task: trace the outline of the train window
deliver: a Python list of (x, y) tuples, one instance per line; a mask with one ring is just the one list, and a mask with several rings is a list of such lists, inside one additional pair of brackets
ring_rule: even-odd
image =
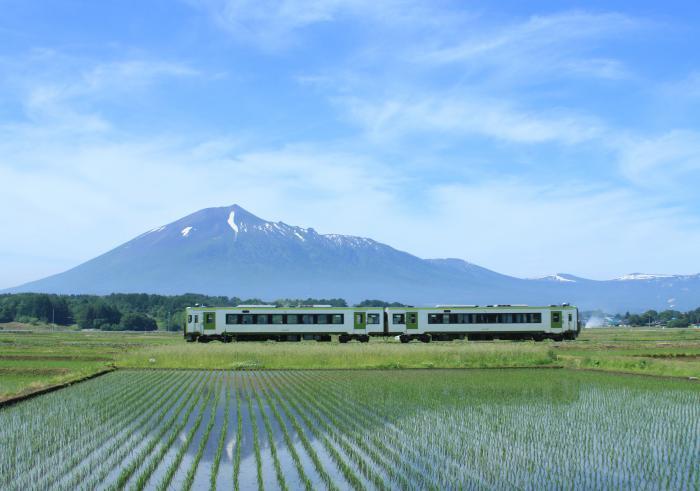
[(272, 317), (272, 324), (283, 324), (283, 315), (281, 314), (273, 314)]
[(214, 321), (214, 314), (212, 313), (209, 313), (205, 314), (205, 322), (208, 323), (213, 323)]
[(355, 324), (359, 325), (362, 324), (362, 314), (360, 313), (356, 313), (355, 316)]
[(245, 314), (241, 316), (241, 324), (253, 324), (253, 315), (249, 314)]
[(236, 314), (226, 314), (226, 324), (238, 324), (239, 322), (238, 315)]
[(327, 314), (318, 314), (317, 317), (317, 323), (320, 324), (329, 324), (328, 317), (329, 319), (329, 315)]
[(416, 324), (417, 322), (417, 312), (409, 312), (407, 315), (407, 324)]
[(310, 314), (303, 314), (302, 317), (302, 324), (314, 324), (314, 315)]
[(443, 324), (447, 324), (450, 323), (450, 314), (443, 314), (442, 317), (442, 322)]
[(560, 322), (560, 313), (558, 312), (553, 312), (552, 317), (552, 321), (556, 323), (556, 322)]
[(380, 322), (380, 315), (378, 314), (370, 313), (368, 314), (367, 315), (367, 324), (379, 324)]
[(393, 314), (393, 318), (392, 323), (395, 324), (405, 324), (405, 315), (403, 314)]
[(192, 315), (188, 315), (188, 319), (187, 321), (188, 323), (192, 323)]
[(428, 317), (428, 323), (431, 324), (436, 324), (439, 322), (438, 318), (438, 314), (429, 314)]
[(536, 313), (532, 314), (532, 322), (535, 323), (541, 323), (542, 321), (542, 317), (541, 313)]
[(194, 322), (197, 323), (198, 321), (198, 315), (195, 315), (194, 318)]
[(299, 322), (298, 315), (296, 314), (288, 314), (287, 317), (287, 324), (298, 324)]
[(342, 314), (333, 314), (332, 317), (332, 323), (335, 324), (344, 324), (344, 315)]
[(568, 321), (571, 322), (572, 322), (572, 315), (570, 312), (568, 315)]

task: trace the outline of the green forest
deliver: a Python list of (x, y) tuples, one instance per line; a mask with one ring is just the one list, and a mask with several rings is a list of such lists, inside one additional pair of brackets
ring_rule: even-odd
[[(347, 306), (345, 300), (337, 298), (327, 299), (280, 299), (273, 302), (266, 302), (260, 299), (242, 299), (237, 297), (211, 296), (196, 294), (188, 294), (169, 296), (150, 294), (113, 294), (105, 296), (87, 295), (65, 295), (30, 293), (0, 295), (0, 323), (13, 322), (55, 324), (61, 326), (76, 326), (83, 329), (120, 330), (135, 330), (139, 331), (162, 330), (178, 331), (182, 329), (185, 308), (197, 305), (220, 306), (235, 306), (241, 304), (273, 304), (279, 306), (289, 306), (321, 304), (342, 307)], [(368, 304), (381, 301), (366, 301)]]

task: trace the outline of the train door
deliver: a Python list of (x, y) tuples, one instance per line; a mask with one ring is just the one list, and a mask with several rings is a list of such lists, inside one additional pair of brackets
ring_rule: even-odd
[(203, 325), (204, 330), (215, 330), (216, 326), (215, 317), (215, 312), (204, 312), (203, 315), (203, 321), (204, 327)]
[(409, 329), (417, 329), (418, 327), (418, 312), (416, 311), (407, 310), (406, 313), (406, 328)]
[(366, 329), (366, 313), (364, 312), (355, 312), (354, 315), (354, 329)]
[(556, 329), (561, 329), (562, 327), (562, 312), (560, 311), (551, 311), (551, 328)]

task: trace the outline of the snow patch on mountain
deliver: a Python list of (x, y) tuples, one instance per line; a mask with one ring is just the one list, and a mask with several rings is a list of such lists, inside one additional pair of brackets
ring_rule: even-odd
[(181, 232), (182, 237), (187, 237), (192, 229), (194, 228), (190, 226), (187, 227), (185, 227)]
[(567, 277), (559, 274), (552, 274), (554, 275), (550, 275), (535, 279), (551, 281), (564, 282), (576, 282), (576, 280)]
[(235, 211), (232, 210), (229, 215), (227, 222), (236, 235), (239, 233), (239, 229), (235, 222)]
[(646, 280), (661, 279), (672, 278), (676, 277), (675, 275), (661, 274), (653, 274), (635, 273), (631, 273), (633, 274), (628, 274), (614, 279), (614, 281), (625, 281)]

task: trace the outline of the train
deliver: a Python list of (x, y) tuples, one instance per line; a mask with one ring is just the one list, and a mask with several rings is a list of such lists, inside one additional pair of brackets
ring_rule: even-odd
[(578, 308), (567, 303), (547, 306), (510, 305), (437, 305), (433, 307), (334, 307), (327, 305), (316, 305), (292, 307), (280, 307), (273, 305), (239, 305), (235, 307), (211, 307), (203, 306), (187, 307), (185, 316), (184, 337), (188, 342), (230, 341), (299, 341), (303, 340), (330, 341), (335, 335), (340, 343), (352, 341), (367, 342), (373, 337), (397, 337), (403, 344), (416, 340), (426, 343), (431, 341), (512, 339), (555, 340), (575, 339), (581, 330)]

